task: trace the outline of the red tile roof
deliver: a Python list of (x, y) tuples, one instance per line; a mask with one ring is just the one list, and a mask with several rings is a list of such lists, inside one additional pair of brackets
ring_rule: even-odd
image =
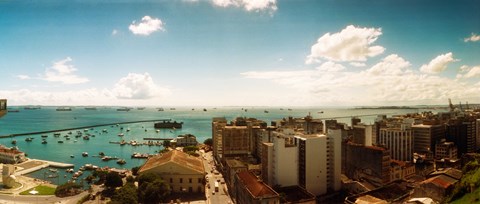
[(252, 173), (246, 170), (245, 171), (241, 171), (237, 174), (240, 181), (247, 189), (252, 195), (254, 197), (269, 197), (278, 196), (278, 193), (277, 193), (271, 188), (267, 185), (261, 181), (258, 180), (256, 176)]
[(165, 164), (171, 162), (173, 162), (179, 165), (190, 169), (198, 172), (205, 175), (205, 171), (204, 167), (203, 162), (201, 159), (191, 156), (181, 151), (175, 150), (173, 150), (166, 153), (149, 158), (144, 165), (140, 168), (139, 172), (142, 172)]

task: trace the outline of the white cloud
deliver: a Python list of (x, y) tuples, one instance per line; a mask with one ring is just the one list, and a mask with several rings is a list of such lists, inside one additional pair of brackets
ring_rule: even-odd
[(24, 80), (31, 79), (31, 77), (27, 75), (17, 75), (16, 77), (19, 79)]
[[(459, 100), (480, 100), (478, 93), (480, 90), (480, 86), (476, 86), (470, 82), (433, 75), (426, 75), (411, 68), (411, 64), (406, 60), (395, 54), (386, 57), (376, 64), (365, 70), (351, 69), (359, 71), (349, 71), (346, 69), (336, 70), (336, 72), (326, 72), (322, 69), (290, 71), (250, 72), (241, 73), (245, 78), (255, 78), (265, 80), (269, 80), (286, 88), (291, 88), (296, 89), (292, 92), (298, 92), (295, 96), (297, 101), (308, 101), (310, 105), (380, 105), (433, 104), (446, 103), (448, 98), (455, 98)], [(467, 71), (474, 70), (473, 68)]]
[(470, 68), (470, 67), (463, 65), (460, 69), (461, 72), (466, 73), (462, 76), (465, 78), (469, 78), (480, 77), (480, 64), (479, 66), (475, 66)]
[(113, 29), (111, 35), (117, 35), (118, 34), (118, 30), (114, 29), (114, 31)]
[(411, 64), (407, 61), (395, 54), (391, 54), (383, 59), (382, 61), (376, 64), (366, 71), (368, 73), (374, 75), (400, 75), (404, 74), (406, 70)]
[(324, 63), (318, 67), (316, 69), (320, 71), (331, 72), (338, 72), (343, 70), (346, 68), (343, 65), (334, 63), (334, 62), (329, 61)]
[(60, 82), (64, 84), (76, 84), (85, 83), (89, 81), (89, 79), (84, 77), (81, 77), (74, 74), (77, 70), (74, 66), (69, 63), (73, 60), (69, 57), (68, 57), (64, 59), (53, 63), (51, 67), (46, 69), (44, 74), (40, 76), (40, 79), (51, 82)]
[(331, 34), (327, 33), (318, 39), (316, 44), (311, 47), (311, 54), (307, 58), (306, 62), (307, 64), (314, 59), (322, 58), (335, 61), (366, 61), (368, 57), (374, 57), (384, 52), (385, 48), (381, 46), (372, 46), (372, 45), (382, 33), (381, 28), (362, 28), (349, 25), (340, 32)]
[(272, 12), (276, 11), (277, 9), (276, 0), (212, 0), (212, 2), (215, 6), (224, 7), (231, 7), (229, 6), (237, 7), (241, 7), (246, 10), (249, 11), (261, 11), (268, 10)]
[(138, 22), (133, 21), (131, 25), (130, 23), (129, 29), (133, 34), (147, 36), (157, 31), (165, 31), (164, 25), (165, 27), (165, 25), (161, 20), (157, 18), (153, 18), (149, 16), (144, 16), (141, 20), (141, 22), (136, 23)]
[(170, 92), (168, 88), (161, 87), (155, 84), (151, 76), (147, 73), (141, 74), (134, 73), (130, 73), (125, 77), (121, 78), (115, 85), (112, 91), (117, 98), (126, 99), (147, 99), (164, 96)]
[(453, 56), (453, 55), (450, 51), (449, 53), (443, 54), (438, 56), (432, 60), (427, 64), (425, 64), (420, 67), (420, 71), (426, 73), (434, 74), (442, 72), (447, 68), (447, 66), (449, 63), (458, 61), (458, 59), (454, 59)]
[(367, 65), (365, 63), (357, 62), (351, 62), (349, 63), (351, 66), (358, 67), (364, 67)]
[(480, 41), (480, 35), (478, 35), (474, 33), (472, 33), (470, 37), (464, 39), (464, 42), (475, 42)]

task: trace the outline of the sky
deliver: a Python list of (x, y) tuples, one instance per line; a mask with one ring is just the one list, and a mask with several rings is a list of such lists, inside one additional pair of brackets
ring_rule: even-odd
[(99, 1), (89, 0), (77, 1), (61, 0), (27, 1), (0, 0), (0, 98), (7, 98), (9, 105), (33, 105), (72, 106), (77, 105), (154, 106), (340, 106), (415, 105), (447, 104), (450, 97), (455, 102), (480, 103), (480, 2), (475, 0), (444, 1), (430, 0), (218, 0), (107, 0)]

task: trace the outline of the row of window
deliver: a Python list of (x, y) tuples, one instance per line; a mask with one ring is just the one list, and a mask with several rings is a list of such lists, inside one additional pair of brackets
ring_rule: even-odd
[[(197, 183), (202, 183), (203, 181), (203, 179), (202, 178), (198, 178)], [(190, 177), (188, 180), (188, 183), (192, 183), (193, 181), (192, 177), (191, 179)], [(179, 178), (179, 183), (183, 183), (183, 178)], [(171, 183), (173, 183), (173, 178), (170, 178), (169, 181)]]

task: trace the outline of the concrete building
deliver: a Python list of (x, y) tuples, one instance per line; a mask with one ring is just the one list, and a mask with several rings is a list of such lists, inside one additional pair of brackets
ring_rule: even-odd
[(391, 160), (391, 166), (390, 179), (391, 181), (400, 180), (407, 180), (414, 176), (415, 174), (415, 165), (410, 162), (406, 162), (395, 160)]
[(226, 157), (231, 156), (248, 155), (252, 153), (253, 151), (252, 137), (249, 130), (247, 126), (225, 126), (223, 130), (222, 142), (223, 156)]
[(406, 127), (399, 128), (380, 128), (380, 135), (377, 142), (382, 146), (386, 147), (390, 152), (391, 158), (396, 160), (405, 161), (412, 161), (413, 157), (413, 141), (412, 132), (410, 128)]
[(18, 150), (8, 148), (4, 146), (0, 145), (0, 163), (9, 164), (15, 164), (23, 162), (27, 160), (25, 153)]
[(372, 125), (367, 125), (359, 123), (357, 123), (353, 126), (352, 127), (352, 131), (353, 135), (352, 141), (357, 144), (361, 144), (367, 146), (372, 146), (373, 140), (373, 134), (374, 126)]
[(262, 155), (261, 162), (261, 169), (262, 177), (263, 181), (267, 183), (268, 185), (272, 185), (273, 187), (273, 172), (274, 168), (273, 163), (273, 152), (274, 144), (272, 143), (263, 143), (262, 146), (262, 152), (261, 157)]
[(449, 142), (443, 141), (436, 144), (436, 146), (435, 159), (457, 159), (458, 157), (458, 152), (457, 147), (453, 142)]
[[(294, 143), (298, 144), (298, 185), (304, 188), (315, 195), (322, 195), (327, 192), (328, 182), (328, 176), (327, 166), (331, 166), (330, 165), (327, 159), (327, 137), (324, 135), (296, 135)], [(331, 173), (334, 175), (334, 172)]]
[(222, 146), (223, 132), (224, 127), (227, 125), (227, 120), (223, 117), (212, 118), (212, 130), (213, 150), (213, 155), (216, 160), (219, 161), (223, 154)]
[(272, 181), (267, 182), (273, 186), (275, 185), (288, 186), (298, 185), (298, 148), (294, 141), (293, 135), (293, 131), (286, 131), (284, 132), (274, 132), (273, 143), (272, 160)]
[(162, 179), (170, 185), (172, 191), (182, 193), (186, 192), (193, 193), (201, 193), (205, 191), (205, 172), (203, 160), (187, 154), (181, 151), (173, 150), (166, 153), (149, 158), (143, 166), (139, 169), (138, 174), (148, 173), (154, 173), (160, 175)]
[(247, 165), (239, 160), (235, 159), (228, 159), (227, 158), (225, 168), (226, 166), (225, 172), (225, 176), (224, 178), (227, 183), (228, 184), (230, 189), (233, 187), (235, 175), (239, 172), (241, 171), (248, 170)]
[(446, 125), (446, 137), (447, 141), (453, 142), (457, 145), (458, 149), (458, 155), (462, 155), (466, 153), (472, 153), (476, 151), (476, 139), (477, 135), (476, 130), (477, 129), (476, 124), (476, 119), (472, 118), (456, 118), (458, 119), (453, 119), (449, 121)]
[(0, 118), (4, 116), (7, 112), (7, 100), (5, 99), (0, 99)]
[(437, 141), (439, 141), (445, 137), (445, 125), (432, 125), (421, 124), (412, 126), (413, 142), (414, 143), (413, 152), (426, 155), (429, 157), (433, 157), (433, 153), (435, 152), (435, 145)]
[(324, 125), (322, 120), (320, 119), (315, 119), (310, 115), (305, 116), (307, 117), (299, 118), (292, 118), (294, 117), (285, 118), (278, 122), (277, 123), (280, 127), (285, 128), (293, 129), (293, 130), (307, 134), (319, 134), (324, 133), (324, 128), (323, 130)]
[(280, 195), (276, 192), (269, 186), (260, 180), (251, 172), (245, 170), (237, 173), (235, 179), (234, 191), (236, 203), (241, 204), (280, 204)]
[(348, 143), (347, 146), (346, 164), (345, 171), (346, 176), (353, 179), (358, 180), (364, 179), (377, 186), (381, 186), (386, 183), (390, 182), (390, 151), (386, 149), (381, 147), (371, 146), (365, 146), (357, 144), (352, 143)]
[(342, 130), (340, 129), (328, 129), (327, 134), (327, 189), (334, 191), (338, 191), (341, 189), (342, 159)]

